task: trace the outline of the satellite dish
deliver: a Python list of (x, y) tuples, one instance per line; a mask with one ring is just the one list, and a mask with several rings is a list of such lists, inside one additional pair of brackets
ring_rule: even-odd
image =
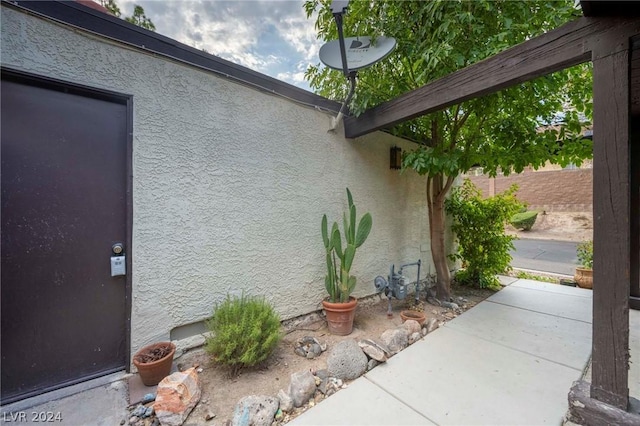
[[(348, 37), (344, 39), (347, 61), (347, 70), (354, 71), (367, 67), (385, 58), (395, 49), (396, 41), (394, 38), (381, 36), (377, 38), (374, 45), (370, 37), (364, 36), (358, 37)], [(340, 48), (340, 40), (334, 40), (325, 44), (320, 48), (319, 55), (321, 62), (331, 68), (338, 70), (343, 70)]]

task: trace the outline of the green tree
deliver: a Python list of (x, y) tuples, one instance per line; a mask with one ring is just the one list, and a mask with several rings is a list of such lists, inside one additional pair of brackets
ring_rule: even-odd
[(121, 16), (121, 11), (115, 0), (100, 0), (101, 5), (109, 10), (114, 16), (119, 17)]
[[(151, 20), (147, 17), (146, 17), (144, 9), (138, 5), (134, 5), (134, 11), (132, 16), (126, 17), (124, 18), (126, 21), (152, 31), (155, 31), (155, 26)], [(115, 0), (100, 0), (101, 5), (108, 9), (113, 15), (117, 17), (121, 17), (122, 13), (118, 5)]]
[[(391, 130), (393, 134), (416, 141), (416, 148), (403, 156), (403, 167), (426, 176), (426, 191), (432, 255), (437, 275), (436, 297), (441, 300), (450, 300), (450, 274), (445, 246), (445, 199), (458, 175), (477, 165), (481, 165), (488, 174), (521, 172), (526, 165), (541, 166), (548, 160), (558, 164), (579, 163), (592, 154), (592, 142), (579, 138), (582, 126), (591, 115), (591, 69), (589, 65), (582, 65), (546, 76), (502, 91), (399, 124)], [(351, 113), (358, 114), (370, 108), (493, 55), (574, 19), (581, 14), (572, 1), (505, 1), (485, 0), (463, 1), (366, 1), (352, 0), (344, 20), (345, 35), (391, 36), (397, 40), (397, 48), (387, 59), (359, 72), (357, 89), (350, 106)], [(311, 87), (319, 94), (337, 100), (345, 99), (348, 91), (347, 81), (341, 73), (319, 65), (308, 68), (306, 75)], [(319, 38), (326, 41), (337, 39), (337, 29), (329, 8), (330, 0), (307, 0), (304, 6), (309, 18), (317, 9), (316, 29)]]
[(125, 20), (136, 25), (149, 30), (155, 31), (155, 26), (151, 20), (146, 16), (143, 8), (138, 5), (134, 5), (134, 12), (132, 16), (124, 18)]

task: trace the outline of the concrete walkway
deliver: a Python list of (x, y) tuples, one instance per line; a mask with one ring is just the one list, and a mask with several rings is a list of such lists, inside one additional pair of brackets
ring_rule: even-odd
[(591, 350), (591, 320), (592, 292), (588, 290), (527, 280), (515, 280), (502, 290), (377, 367), (342, 390), (293, 420), (292, 425), (560, 425), (567, 410), (567, 395), (573, 382), (581, 377), (587, 366)]

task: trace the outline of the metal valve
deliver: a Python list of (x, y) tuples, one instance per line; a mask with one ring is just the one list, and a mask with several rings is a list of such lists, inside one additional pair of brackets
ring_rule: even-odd
[(403, 268), (410, 266), (417, 266), (417, 278), (415, 286), (415, 299), (417, 303), (419, 300), (419, 292), (420, 274), (421, 260), (418, 260), (417, 262), (401, 265), (397, 273), (395, 271), (395, 265), (392, 264), (390, 268), (390, 272), (386, 280), (383, 276), (377, 276), (374, 280), (374, 285), (377, 292), (384, 292), (386, 297), (388, 298), (388, 307), (387, 316), (392, 316), (391, 297), (401, 300), (407, 296), (409, 281), (403, 274)]

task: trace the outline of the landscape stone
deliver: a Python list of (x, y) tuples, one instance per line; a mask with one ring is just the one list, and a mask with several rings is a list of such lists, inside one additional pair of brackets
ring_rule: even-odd
[(360, 376), (366, 371), (368, 359), (355, 340), (351, 339), (347, 339), (340, 342), (333, 348), (327, 359), (327, 368), (332, 376), (340, 379), (353, 380)]
[(242, 398), (235, 407), (233, 417), (231, 423), (232, 426), (270, 426), (274, 419), (276, 413), (279, 407), (279, 399), (268, 396), (262, 396), (253, 395)]
[(413, 320), (407, 320), (400, 326), (403, 328), (407, 331), (408, 335), (410, 335), (417, 332), (420, 332), (421, 326), (417, 321)]
[(363, 339), (357, 343), (364, 353), (370, 358), (375, 360), (379, 362), (386, 362), (388, 358), (389, 350), (381, 344), (378, 343), (370, 339)]
[(321, 379), (323, 380), (329, 377), (329, 373), (327, 369), (323, 369), (316, 371), (315, 375)]
[(382, 343), (386, 345), (389, 350), (391, 354), (395, 354), (401, 351), (408, 346), (408, 333), (404, 328), (388, 329), (382, 334), (380, 339)]
[(316, 384), (314, 375), (309, 371), (303, 371), (303, 372), (292, 373), (288, 393), (292, 399), (294, 407), (300, 407), (306, 403), (313, 395), (316, 389)]
[(277, 395), (278, 399), (279, 399), (280, 403), (279, 405), (281, 410), (286, 412), (291, 411), (294, 407), (293, 401), (290, 395), (282, 389), (280, 389)]
[(323, 344), (315, 338), (311, 336), (305, 336), (296, 342), (294, 349), (294, 353), (303, 357), (310, 359), (312, 359), (322, 354), (322, 352), (326, 350), (327, 346), (326, 344)]
[(428, 322), (425, 328), (426, 328), (427, 334), (430, 333), (440, 327), (436, 318), (430, 318)]
[(377, 366), (380, 363), (375, 359), (370, 359), (368, 362), (367, 367), (367, 371), (369, 371)]
[(420, 332), (415, 332), (411, 334), (408, 339), (408, 342), (410, 345), (414, 343), (419, 340), (422, 336)]
[(201, 393), (198, 376), (194, 367), (182, 372), (176, 372), (166, 377), (158, 384), (156, 400), (153, 406), (158, 419), (163, 426), (179, 426), (183, 424), (189, 414), (196, 405), (200, 399)]
[(455, 303), (451, 302), (444, 301), (443, 303), (442, 301), (442, 306), (450, 309), (455, 310), (459, 309), (459, 305)]

